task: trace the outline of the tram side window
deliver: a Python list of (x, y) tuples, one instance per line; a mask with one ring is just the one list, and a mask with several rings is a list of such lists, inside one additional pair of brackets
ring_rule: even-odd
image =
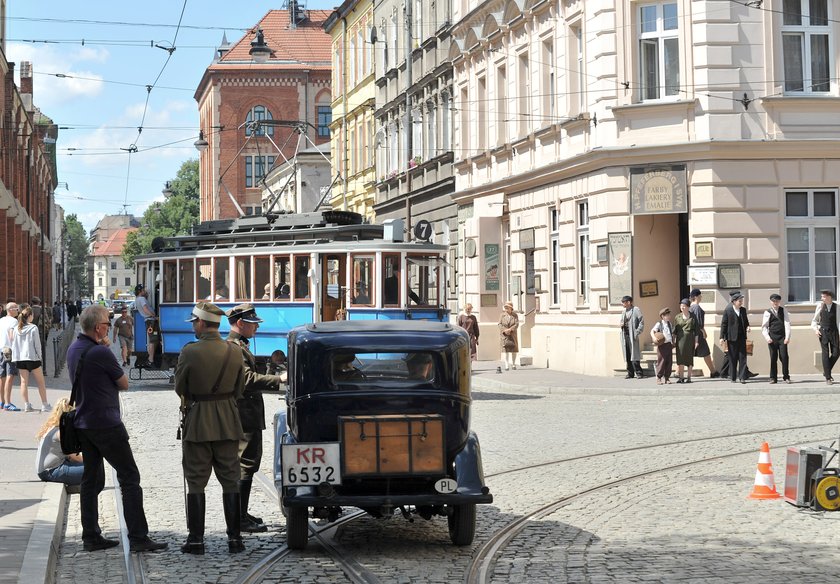
[(439, 306), (438, 257), (408, 257), (408, 290), (409, 304), (421, 306)]
[(294, 282), (295, 290), (295, 298), (299, 300), (305, 299), (309, 299), (310, 295), (310, 284), (308, 275), (310, 259), (307, 255), (302, 257), (295, 257), (294, 261), (295, 265), (295, 278)]
[(194, 260), (190, 259), (181, 259), (179, 262), (179, 268), (178, 287), (179, 285), (178, 301), (192, 303), (194, 298), (194, 284), (193, 280), (194, 274)]
[(214, 279), (213, 294), (210, 299), (214, 301), (228, 301), (230, 297), (230, 269), (229, 258), (214, 258)]
[(280, 301), (290, 300), (291, 296), (291, 287), (292, 283), (291, 272), (291, 262), (289, 256), (274, 256), (274, 288), (275, 298)]
[(270, 261), (270, 257), (254, 257), (254, 264), (255, 300), (261, 300), (266, 301), (271, 300), (272, 285), (271, 280)]
[(195, 300), (203, 300), (209, 298), (211, 295), (212, 264), (210, 259), (203, 259), (201, 258), (196, 260), (196, 293)]
[(400, 265), (400, 258), (399, 254), (383, 254), (383, 269), (382, 273), (383, 289), (383, 306), (399, 306), (400, 292), (400, 277), (399, 273)]
[(373, 305), (374, 278), (373, 274), (374, 266), (374, 259), (370, 257), (353, 257), (353, 285), (352, 304), (357, 305)]
[(252, 298), (251, 257), (235, 257), (236, 275), (236, 301), (250, 301)]
[(177, 266), (176, 261), (172, 260), (163, 262), (163, 295), (162, 302), (177, 302), (176, 290), (177, 288)]

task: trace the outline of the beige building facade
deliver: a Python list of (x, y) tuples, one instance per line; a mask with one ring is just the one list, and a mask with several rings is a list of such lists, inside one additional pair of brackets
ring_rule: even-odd
[[(795, 375), (820, 373), (819, 344), (809, 326), (821, 288), (836, 290), (840, 242), (840, 148), (837, 6), (827, 0), (774, 1), (748, 6), (732, 2), (662, 1), (455, 1), (451, 58), (454, 64), (456, 201), (459, 206), (458, 257), (462, 300), (477, 307), (484, 340), (494, 338), (503, 301), (510, 299), (520, 314), (522, 357), (549, 368), (601, 375), (625, 368), (618, 333), (621, 296), (632, 295), (646, 317), (645, 343), (662, 307), (676, 308), (692, 287), (701, 289), (709, 338), (718, 339), (720, 317), (734, 288), (744, 291), (756, 350), (749, 367), (766, 376), (769, 358), (759, 329), (771, 293), (780, 292), (792, 318), (791, 367)], [(479, 358), (498, 358), (498, 343), (482, 342)], [(719, 366), (723, 354), (716, 348), (713, 355)]]

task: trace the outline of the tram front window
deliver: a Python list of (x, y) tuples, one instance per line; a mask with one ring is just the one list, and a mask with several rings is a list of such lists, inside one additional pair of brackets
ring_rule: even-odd
[(408, 296), (410, 305), (425, 306), (440, 306), (439, 280), (439, 264), (441, 260), (436, 256), (421, 257), (417, 256), (407, 257), (408, 273)]

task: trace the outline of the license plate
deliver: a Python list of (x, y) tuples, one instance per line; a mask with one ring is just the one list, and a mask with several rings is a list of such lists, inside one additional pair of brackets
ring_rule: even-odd
[(314, 486), (326, 483), (337, 485), (341, 485), (340, 464), (340, 443), (307, 443), (282, 445), (282, 454), (283, 486)]

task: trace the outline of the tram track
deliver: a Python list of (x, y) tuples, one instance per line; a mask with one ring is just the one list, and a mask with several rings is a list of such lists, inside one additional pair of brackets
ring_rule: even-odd
[[(587, 496), (618, 486), (642, 479), (704, 463), (719, 461), (755, 453), (755, 448), (702, 458), (648, 470), (594, 485), (553, 500), (510, 522), (494, 532), (473, 554), (465, 579), (466, 584), (486, 584), (491, 581), (496, 561), (510, 542), (530, 525)], [(814, 428), (825, 426), (835, 426), (837, 423), (826, 423), (741, 433), (636, 447), (536, 464), (529, 467), (521, 467), (486, 476), (497, 476), (567, 462), (634, 451), (639, 451), (703, 441), (741, 437), (758, 434)], [(784, 448), (800, 444), (801, 440), (778, 446)], [(835, 439), (835, 437), (817, 439), (817, 441), (826, 441)]]

